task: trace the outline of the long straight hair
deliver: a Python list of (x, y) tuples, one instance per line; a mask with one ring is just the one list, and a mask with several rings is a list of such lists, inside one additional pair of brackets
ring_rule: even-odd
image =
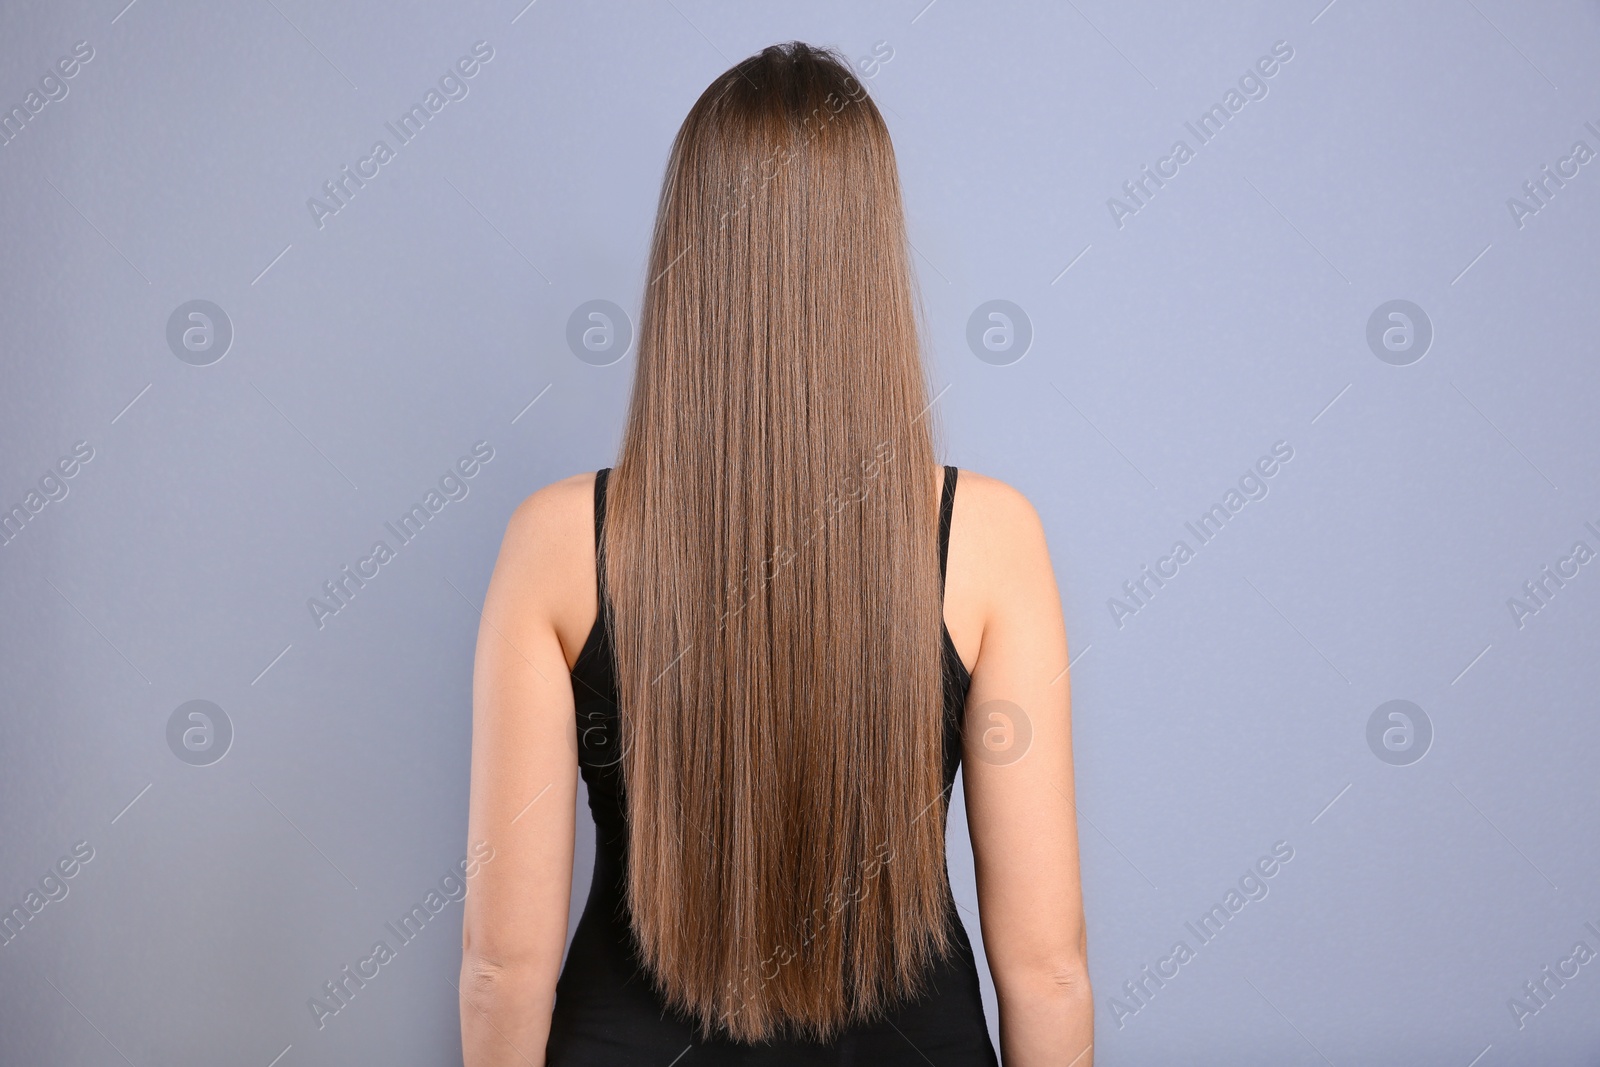
[(621, 770), (629, 820), (627, 901), (640, 954), (664, 999), (712, 1033), (752, 1042), (783, 1035), (823, 1041), (918, 991), (929, 962), (948, 951), (942, 760), (942, 622), (930, 407), (897, 171), (887, 126), (862, 85), (836, 54), (795, 42), (770, 47), (730, 69), (704, 91), (678, 131), (665, 172), (640, 319), (638, 360), (622, 447), (610, 484), (602, 559), (610, 595), (622, 730)]

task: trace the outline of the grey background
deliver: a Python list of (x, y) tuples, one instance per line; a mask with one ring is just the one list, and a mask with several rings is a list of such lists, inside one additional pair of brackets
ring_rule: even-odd
[[(1589, 563), (1519, 628), (1506, 602), (1580, 540), (1600, 550), (1594, 374), (1600, 162), (1589, 163), (1519, 228), (1506, 202), (1581, 139), (1600, 151), (1600, 10), (1595, 3), (1468, 0), (1176, 3), (716, 5), (702, 2), (382, 4), (111, 2), (8, 5), (0, 19), (0, 107), (11, 109), (81, 39), (95, 55), (0, 153), (5, 388), (0, 399), (0, 507), (11, 508), (80, 439), (95, 455), (1, 552), (0, 904), (9, 910), (80, 840), (95, 855), (0, 953), (0, 1062), (39, 1064), (455, 1063), (460, 904), (448, 906), (320, 1031), (306, 1003), (464, 856), (471, 656), (482, 595), (509, 512), (541, 484), (613, 462), (633, 358), (592, 366), (566, 346), (568, 315), (597, 298), (636, 312), (661, 167), (677, 123), (714, 75), (769, 42), (798, 38), (889, 61), (861, 68), (896, 137), (950, 461), (1008, 480), (1032, 498), (1047, 523), (1071, 637), (1082, 850), (1100, 1064), (1558, 1064), (1600, 1056), (1600, 962), (1590, 962), (1519, 1028), (1508, 1001), (1582, 942), (1600, 952), (1594, 703), (1600, 563)], [(481, 439), (495, 458), (320, 631), (305, 605)], [(320, 230), (306, 205), (480, 39), (495, 57)], [(1295, 453), (1216, 538), (1119, 628), (1109, 603), (1280, 440)], [(1419, 304), (1435, 331), (1424, 359), (1394, 367), (1367, 347), (1368, 315), (1394, 298)], [(235, 332), (224, 359), (192, 367), (167, 347), (168, 316), (194, 298), (219, 304)], [(167, 747), (168, 717), (196, 698), (224, 708), (235, 735), (222, 761), (193, 767)], [(1397, 767), (1368, 748), (1368, 717), (1391, 699), (1414, 701), (1434, 730), (1425, 759)], [(968, 317), (996, 298), (1023, 308), (1033, 335), (1024, 358), (1000, 366), (967, 347)], [(1295, 54), (1208, 145), (1185, 130), (1279, 40)], [(1279, 840), (1295, 854), (1209, 945), (1186, 930)], [(1181, 137), (1195, 157), (1119, 229), (1106, 202)], [(1182, 940), (1196, 952), (1137, 1012), (1122, 988)], [(959, 802), (951, 815), (950, 871), (976, 937), (970, 858)], [(581, 806), (574, 916), (588, 879), (588, 815)]]

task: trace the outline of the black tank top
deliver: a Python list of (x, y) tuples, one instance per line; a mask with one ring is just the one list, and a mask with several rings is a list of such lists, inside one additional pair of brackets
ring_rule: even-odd
[[(693, 1023), (665, 1006), (638, 957), (625, 898), (627, 850), (626, 817), (620, 770), (620, 725), (604, 575), (600, 562), (608, 468), (597, 471), (594, 500), (599, 612), (572, 670), (580, 768), (596, 830), (594, 867), (589, 895), (559, 978), (546, 1056), (549, 1067), (638, 1064), (654, 1067), (698, 1067), (702, 1065), (927, 1065), (999, 1065), (987, 1031), (972, 946), (952, 903), (946, 918), (952, 949), (931, 968), (924, 996), (902, 1004), (875, 1023), (853, 1027), (829, 1045), (794, 1040), (747, 1044), (719, 1038), (704, 1043), (696, 1039)], [(942, 626), (944, 697), (943, 777), (945, 810), (961, 757), (961, 723), (970, 677), (946, 628)], [(943, 584), (957, 468), (946, 465), (939, 515), (939, 565)]]

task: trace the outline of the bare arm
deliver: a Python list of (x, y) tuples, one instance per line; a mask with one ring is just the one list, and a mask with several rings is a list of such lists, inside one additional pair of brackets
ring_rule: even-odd
[(473, 878), (465, 901), (460, 1013), (465, 1067), (543, 1064), (557, 980), (566, 939), (572, 864), (577, 771), (573, 691), (556, 620), (578, 601), (585, 576), (592, 587), (594, 568), (575, 565), (592, 553), (592, 524), (586, 525), (592, 483), (580, 478), (547, 487), (526, 500), (511, 519), (489, 588), (479, 633), (474, 674), (469, 843), (487, 842), (494, 852)]
[(974, 854), (984, 947), (1000, 1002), (1001, 1055), (1007, 1067), (1092, 1067), (1093, 1006), (1088, 973), (1076, 830), (1065, 625), (1042, 525), (1030, 502), (1006, 484), (962, 471), (951, 553), (966, 555), (968, 581), (981, 582), (982, 637), (968, 700), (964, 780), (968, 820)]

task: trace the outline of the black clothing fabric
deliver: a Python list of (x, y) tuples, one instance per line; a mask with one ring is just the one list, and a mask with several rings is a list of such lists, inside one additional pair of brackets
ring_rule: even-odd
[[(932, 968), (924, 996), (902, 1004), (877, 1023), (854, 1027), (829, 1044), (792, 1040), (749, 1044), (723, 1039), (697, 1041), (693, 1023), (665, 1006), (638, 957), (626, 905), (626, 818), (620, 771), (619, 716), (604, 571), (597, 564), (600, 611), (573, 670), (580, 768), (596, 830), (595, 860), (590, 891), (559, 979), (546, 1055), (549, 1067), (637, 1064), (653, 1067), (699, 1067), (703, 1065), (869, 1065), (873, 1067), (999, 1065), (986, 1026), (973, 950), (953, 904), (947, 916), (953, 949)], [(971, 679), (946, 629), (942, 628), (944, 672), (943, 782), (947, 798), (960, 762), (962, 712)], [(944, 577), (957, 468), (946, 465), (940, 509), (939, 552), (941, 583)], [(598, 471), (595, 484), (595, 530), (597, 554), (602, 541), (608, 468)]]

